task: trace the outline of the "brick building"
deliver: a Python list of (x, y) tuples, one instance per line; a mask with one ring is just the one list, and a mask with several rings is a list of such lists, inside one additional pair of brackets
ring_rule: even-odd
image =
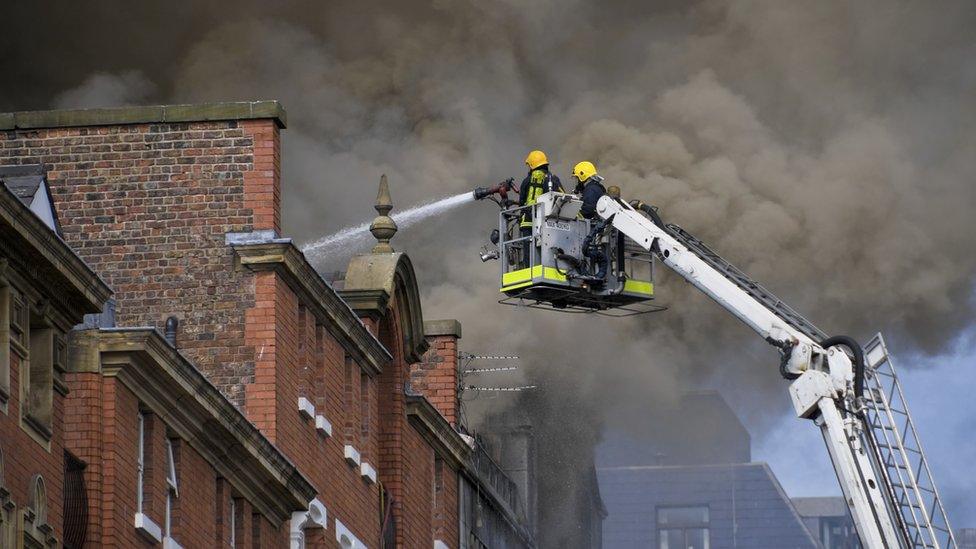
[[(0, 487), (10, 486), (8, 499), (33, 510), (23, 463), (42, 464), (48, 502), (42, 542), (77, 547), (462, 547), (459, 486), (464, 482), (487, 486), (457, 425), (457, 401), (446, 392), (456, 375), (456, 331), (426, 333), (416, 279), (409, 257), (389, 247), (395, 228), (373, 232), (381, 241), (373, 252), (352, 259), (339, 292), (319, 276), (291, 241), (280, 236), (280, 132), (285, 126), (285, 112), (276, 102), (242, 103), (0, 114), (0, 165), (15, 171), (30, 165), (54, 204), (47, 238), (70, 265), (44, 265), (84, 279), (91, 287), (75, 288), (34, 276), (16, 284), (38, 304), (51, 294), (71, 304), (62, 312), (52, 337), (53, 387), (49, 442), (19, 443), (13, 460), (7, 436), (38, 438), (20, 419), (16, 399), (9, 398), (1, 445), (8, 468), (0, 470)], [(377, 205), (377, 227), (391, 225), (389, 193), (384, 182)], [(113, 305), (67, 334), (83, 315), (101, 310), (111, 287)], [(44, 216), (21, 202), (19, 219), (35, 223)], [(24, 252), (27, 244), (4, 241), (3, 258)], [(27, 540), (26, 526), (6, 530), (12, 539)], [(436, 368), (423, 368), (425, 355), (445, 357)], [(510, 508), (513, 529), (521, 518)], [(17, 376), (16, 356), (8, 369)]]
[(0, 547), (50, 547), (65, 536), (64, 524), (78, 518), (64, 513), (65, 489), (74, 489), (73, 476), (66, 471), (74, 461), (65, 422), (68, 381), (67, 337), (72, 327), (82, 320), (84, 314), (99, 311), (110, 294), (108, 286), (64, 244), (56, 233), (57, 225), (49, 214), (46, 222), (30, 209), (51, 211), (39, 170), (35, 166), (2, 170), (0, 176), (0, 252)]

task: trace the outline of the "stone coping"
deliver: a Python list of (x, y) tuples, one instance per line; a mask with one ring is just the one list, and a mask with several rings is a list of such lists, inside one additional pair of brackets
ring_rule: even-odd
[(458, 338), (462, 337), (461, 323), (455, 319), (444, 319), (440, 320), (424, 320), (424, 335), (430, 337), (439, 336), (452, 336)]
[(118, 107), (106, 108), (28, 111), (0, 113), (0, 130), (31, 129), (138, 124), (190, 122), (262, 119), (273, 119), (279, 128), (286, 128), (286, 111), (276, 99), (262, 101), (221, 102), (193, 104)]

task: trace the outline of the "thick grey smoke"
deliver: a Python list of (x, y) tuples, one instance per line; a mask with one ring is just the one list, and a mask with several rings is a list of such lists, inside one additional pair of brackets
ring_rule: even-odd
[[(307, 241), (369, 217), (379, 174), (388, 174), (395, 203), (402, 207), (520, 174), (526, 150), (544, 148), (564, 181), (573, 162), (588, 158), (627, 196), (658, 204), (664, 217), (689, 229), (828, 331), (866, 338), (881, 329), (905, 348), (937, 353), (973, 323), (976, 232), (970, 219), (976, 200), (976, 40), (976, 9), (971, 2), (676, 2), (565, 2), (416, 0), (381, 7), (357, 2), (251, 4), (231, 11), (201, 2), (164, 34), (160, 5), (103, 12), (104, 18), (65, 33), (81, 44), (59, 58), (53, 41), (19, 64), (18, 36), (1, 38), (13, 53), (0, 61), (14, 77), (0, 101), (14, 109), (34, 80), (33, 101), (92, 104), (93, 74), (109, 71), (125, 86), (127, 70), (144, 74), (111, 100), (184, 101), (278, 98), (288, 107), (290, 126), (284, 137), (286, 233)], [(419, 271), (427, 317), (457, 317), (465, 324), (465, 348), (522, 355), (526, 378), (542, 385), (556, 381), (567, 399), (588, 403), (578, 420), (592, 424), (652, 413), (649, 402), (673, 400), (681, 388), (716, 379), (742, 394), (755, 391), (754, 407), (742, 411), (753, 429), (789, 412), (774, 353), (710, 302), (673, 277), (659, 277), (659, 295), (670, 311), (627, 321), (560, 316), (492, 305), (497, 298), (497, 265), (481, 265), (475, 253), (496, 220), (489, 206), (481, 205), (396, 236), (393, 246), (410, 252)], [(49, 25), (61, 30), (72, 13), (57, 12)], [(321, 263), (322, 270), (342, 269), (345, 257)], [(72, 82), (55, 69), (71, 65)], [(112, 26), (125, 47), (110, 43)]]
[(57, 108), (93, 108), (123, 106), (143, 103), (154, 92), (155, 86), (140, 71), (130, 70), (119, 74), (103, 73), (94, 73), (78, 86), (60, 93), (54, 98), (53, 105)]

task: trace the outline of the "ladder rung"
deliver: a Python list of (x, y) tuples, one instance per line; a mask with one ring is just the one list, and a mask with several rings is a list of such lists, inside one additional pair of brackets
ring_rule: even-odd
[(903, 450), (911, 452), (918, 454), (921, 453), (917, 450), (909, 447), (902, 447), (900, 448), (895, 446), (891, 446), (883, 443), (878, 443), (877, 446), (884, 449), (891, 451), (898, 451)]

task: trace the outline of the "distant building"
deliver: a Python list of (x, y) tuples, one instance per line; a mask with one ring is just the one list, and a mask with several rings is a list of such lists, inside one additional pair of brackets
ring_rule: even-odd
[(817, 548), (821, 545), (805, 524), (767, 464), (752, 462), (748, 432), (718, 393), (710, 391), (687, 394), (669, 416), (672, 420), (655, 431), (648, 440), (639, 442), (618, 433), (610, 435), (598, 454), (600, 488), (608, 513), (603, 529), (603, 549), (632, 549), (654, 547), (661, 549), (712, 549), (728, 547), (766, 549)]
[(959, 549), (976, 549), (976, 528), (963, 528), (958, 530), (956, 536)]
[(818, 540), (825, 549), (861, 549), (861, 545), (851, 518), (849, 509), (842, 497), (806, 497), (792, 499), (794, 507), (802, 518), (808, 529)]
[[(498, 413), (492, 415), (485, 421), (479, 434), (479, 439), (494, 461), (514, 483), (526, 507), (528, 522), (543, 549), (602, 549), (603, 524), (607, 512), (600, 493), (591, 449), (587, 446), (568, 448), (568, 441), (553, 437), (553, 425), (546, 425), (546, 415), (552, 413), (549, 402), (544, 402), (545, 395), (535, 392), (525, 392), (520, 394)], [(552, 469), (553, 451), (558, 455), (559, 469)], [(541, 439), (547, 439), (544, 447)]]

